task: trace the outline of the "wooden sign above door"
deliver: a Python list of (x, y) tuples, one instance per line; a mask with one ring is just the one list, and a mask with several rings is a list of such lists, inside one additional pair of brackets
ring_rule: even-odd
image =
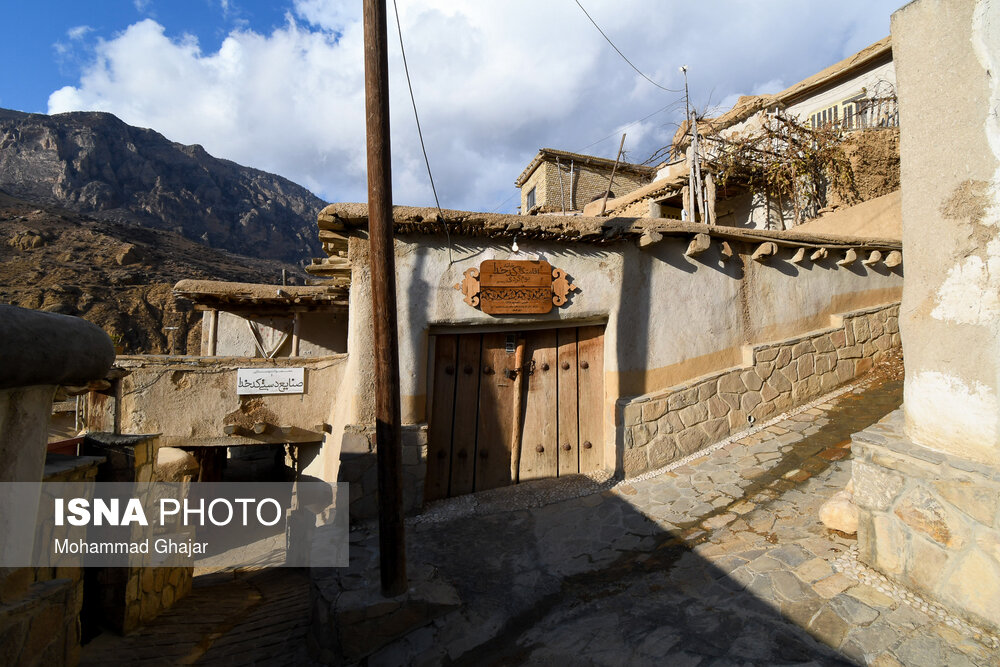
[(484, 313), (497, 315), (512, 314), (547, 314), (554, 305), (560, 306), (566, 303), (568, 294), (578, 288), (568, 281), (565, 271), (553, 267), (545, 260), (484, 260), (479, 268), (471, 267), (464, 272), (463, 280), (453, 287), (463, 293), (465, 302), (474, 307), (479, 307)]

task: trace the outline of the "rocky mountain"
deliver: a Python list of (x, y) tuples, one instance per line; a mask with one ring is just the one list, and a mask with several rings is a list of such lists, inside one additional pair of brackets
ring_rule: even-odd
[(299, 263), (320, 252), (315, 223), (323, 202), (304, 188), (284, 178), (211, 156), (199, 145), (181, 145), (152, 130), (129, 126), (110, 113), (84, 112), (43, 115), (0, 109), (0, 189), (31, 202), (60, 206), (102, 220), (172, 231), (208, 246), (250, 256)]
[(0, 303), (80, 316), (102, 327), (127, 353), (200, 353), (200, 313), (176, 306), (171, 287), (181, 278), (280, 283), (284, 268), (295, 283), (306, 279), (296, 266), (275, 261), (241, 256), (207, 247), (172, 232), (99, 219), (62, 208), (18, 199), (0, 191)]

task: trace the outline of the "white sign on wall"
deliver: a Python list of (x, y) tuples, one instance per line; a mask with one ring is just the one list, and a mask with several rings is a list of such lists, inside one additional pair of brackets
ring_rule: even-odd
[(304, 368), (239, 368), (237, 374), (237, 395), (262, 394), (304, 394)]

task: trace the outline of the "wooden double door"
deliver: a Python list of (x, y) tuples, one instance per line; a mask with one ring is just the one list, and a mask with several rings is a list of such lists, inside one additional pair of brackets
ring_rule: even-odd
[(494, 333), (447, 334), (434, 336), (433, 386), (431, 392), (425, 498), (430, 500), (508, 485), (519, 481), (592, 471), (602, 467), (604, 395), (603, 376), (604, 326)]

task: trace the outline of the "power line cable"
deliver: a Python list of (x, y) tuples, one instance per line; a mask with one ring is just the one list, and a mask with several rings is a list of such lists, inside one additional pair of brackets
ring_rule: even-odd
[[(601, 138), (577, 150), (576, 152), (583, 151), (604, 141), (612, 137), (617, 136), (619, 132), (630, 128), (656, 115), (665, 111), (670, 110), (680, 104), (684, 100), (678, 99), (663, 107), (662, 107), (639, 119), (620, 127), (612, 133)], [(518, 194), (517, 190), (495, 206), (490, 212), (498, 212), (500, 208)]]
[(446, 234), (449, 252), (449, 260), (451, 263), (451, 242), (449, 229), (441, 208), (426, 150), (411, 82), (403, 42), (401, 27), (396, 0), (393, 0), (393, 5), (396, 21), (404, 69), (419, 139), (431, 187), (438, 213)]
[(669, 110), (679, 104), (681, 100), (675, 100), (675, 101), (651, 113), (644, 117), (619, 128), (610, 134), (578, 150), (585, 150), (608, 139), (618, 135), (619, 132), (645, 121), (653, 116), (665, 111)]
[(629, 66), (650, 83), (658, 88), (668, 92), (684, 92), (679, 89), (670, 89), (665, 87), (654, 81), (635, 66), (612, 41), (586, 10), (578, 0), (574, 0), (578, 6), (604, 38)]

